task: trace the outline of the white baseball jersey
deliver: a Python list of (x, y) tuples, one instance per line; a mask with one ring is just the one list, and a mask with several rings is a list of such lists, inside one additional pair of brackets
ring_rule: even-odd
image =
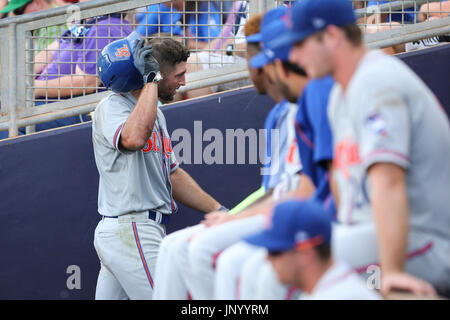
[(297, 141), (294, 127), (295, 119), (298, 109), (298, 105), (284, 100), (272, 108), (265, 121), (265, 129), (267, 133), (266, 164), (262, 170), (263, 178), (262, 184), (266, 191), (270, 189), (274, 189), (273, 196), (276, 201), (287, 192), (297, 188), (299, 182), (299, 178), (298, 174), (302, 168), (299, 154)]
[(129, 93), (124, 95), (113, 93), (103, 99), (98, 105), (95, 111), (93, 123), (93, 140), (95, 159), (100, 176), (98, 202), (98, 210), (101, 215), (110, 216), (117, 216), (136, 211), (152, 210), (165, 214), (171, 214), (176, 211), (177, 207), (172, 197), (172, 187), (169, 174), (179, 166), (172, 150), (171, 141), (166, 126), (166, 121), (162, 111), (158, 108), (156, 121), (151, 135), (145, 147), (138, 151), (127, 151), (119, 150), (119, 139), (125, 122), (136, 104), (136, 99)]
[(334, 147), (334, 165), (340, 196), (340, 206), (338, 212), (339, 223), (350, 224), (373, 221), (370, 201), (370, 185), (367, 175), (368, 168), (373, 164), (382, 162), (393, 163), (405, 169), (407, 173), (407, 188), (410, 228), (450, 239), (450, 233), (450, 160), (450, 127), (446, 114), (433, 94), (416, 74), (398, 59), (376, 50), (368, 52), (361, 60), (344, 94), (339, 84), (335, 84), (330, 97), (329, 118), (333, 133)]
[[(236, 291), (231, 288), (235, 286), (235, 281), (225, 289), (219, 288), (218, 293), (214, 293), (215, 273), (215, 262), (223, 250), (238, 242), (242, 237), (263, 229), (265, 219), (259, 216), (255, 216), (226, 223), (209, 228), (200, 225), (183, 229), (171, 234), (163, 240), (161, 245), (162, 249), (159, 253), (156, 281), (155, 299), (182, 299), (187, 296), (187, 290), (193, 299), (211, 299), (214, 295), (222, 297), (230, 297), (235, 295)], [(301, 169), (294, 129), (294, 119), (298, 106), (284, 101), (275, 106), (268, 115), (265, 128), (278, 130), (278, 139), (274, 139), (273, 146), (269, 147), (271, 154), (277, 153), (277, 160), (273, 156), (270, 160), (279, 162), (272, 165), (267, 171), (271, 174), (264, 177), (263, 184), (268, 188), (275, 188), (274, 194), (280, 195), (295, 187), (293, 176)], [(237, 279), (240, 267), (244, 261), (240, 263), (234, 263), (222, 269), (228, 276), (218, 281), (223, 284), (231, 279)], [(160, 269), (159, 265), (166, 265)], [(268, 140), (272, 142), (270, 136)]]
[(353, 269), (342, 263), (334, 262), (333, 264), (326, 272), (315, 286), (312, 292), (308, 294), (309, 293), (302, 292), (299, 297), (299, 300), (381, 300), (382, 298), (375, 289), (370, 289), (367, 285), (364, 279), (359, 276)]

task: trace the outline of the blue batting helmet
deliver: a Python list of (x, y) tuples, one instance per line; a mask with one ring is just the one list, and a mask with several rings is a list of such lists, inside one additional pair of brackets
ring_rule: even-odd
[(105, 46), (99, 55), (97, 63), (98, 74), (103, 84), (106, 88), (114, 91), (123, 93), (141, 89), (143, 86), (143, 78), (141, 74), (134, 65), (133, 53), (137, 40), (141, 39), (137, 32), (133, 32), (125, 38), (114, 41)]

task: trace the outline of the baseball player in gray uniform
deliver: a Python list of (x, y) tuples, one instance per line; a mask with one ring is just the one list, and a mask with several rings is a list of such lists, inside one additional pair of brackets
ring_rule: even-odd
[(293, 44), (289, 59), (304, 67), (310, 76), (318, 78), (330, 73), (337, 82), (330, 95), (329, 118), (333, 133), (334, 153), (334, 179), (338, 192), (334, 195), (338, 206), (338, 224), (334, 233), (333, 253), (364, 273), (368, 266), (381, 265), (381, 292), (386, 295), (393, 289), (407, 290), (419, 295), (432, 295), (450, 290), (450, 198), (448, 194), (450, 185), (450, 127), (445, 112), (434, 95), (418, 76), (399, 60), (376, 50), (370, 51), (364, 46), (350, 0), (303, 0), (293, 5), (289, 31), (275, 41), (277, 45)]
[(186, 62), (190, 52), (178, 42), (168, 39), (156, 44), (144, 46), (144, 41), (135, 32), (126, 38), (113, 42), (104, 48), (98, 59), (98, 73), (104, 85), (114, 91), (100, 102), (95, 110), (92, 135), (95, 159), (99, 174), (98, 211), (103, 216), (95, 231), (94, 244), (101, 263), (96, 290), (96, 299), (152, 299), (156, 260), (160, 242), (166, 234), (165, 226), (177, 209), (176, 201), (202, 212), (209, 212), (219, 209), (221, 205), (201, 189), (187, 173), (180, 168), (174, 155), (164, 116), (159, 107), (158, 97), (167, 101), (171, 100), (178, 87), (185, 84)]

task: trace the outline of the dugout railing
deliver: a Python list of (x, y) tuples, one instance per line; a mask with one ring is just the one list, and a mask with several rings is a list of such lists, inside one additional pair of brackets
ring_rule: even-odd
[[(138, 24), (135, 20), (137, 12), (148, 12), (148, 6), (170, 2), (151, 0), (93, 0), (77, 4), (0, 20), (0, 40), (3, 48), (0, 52), (1, 80), (1, 98), (0, 131), (7, 130), (10, 137), (17, 137), (19, 128), (26, 127), (26, 133), (34, 132), (34, 125), (48, 121), (91, 112), (99, 100), (107, 94), (102, 88), (101, 84), (83, 88), (84, 93), (76, 96), (50, 98), (45, 97), (39, 101), (34, 95), (36, 88), (34, 81), (37, 75), (34, 69), (37, 50), (36, 43), (40, 40), (49, 43), (52, 39), (47, 31), (46, 36), (39, 36), (36, 31), (44, 29), (48, 31), (55, 26), (77, 26), (77, 21), (102, 15), (121, 12), (129, 18), (132, 27), (136, 28)], [(428, 14), (439, 13), (439, 19), (424, 21), (408, 21), (402, 18), (400, 22), (392, 23), (391, 15), (419, 14), (419, 9), (422, 5), (440, 2), (436, 0), (380, 1), (353, 0), (360, 24), (364, 31), (368, 25), (379, 27), (377, 32), (365, 35), (365, 41), (370, 48), (382, 48), (435, 36), (450, 34), (450, 20), (449, 13), (442, 5), (437, 9), (429, 10)], [(230, 15), (234, 18), (241, 13), (236, 6), (237, 1), (205, 1), (186, 1), (182, 3), (191, 3), (192, 7), (188, 10), (185, 4), (180, 11), (184, 18), (179, 22), (170, 21), (169, 25), (171, 33), (158, 34), (163, 37), (173, 37), (173, 28), (177, 25), (186, 28), (190, 25), (207, 29), (207, 37), (213, 38), (211, 29), (218, 25), (222, 31), (217, 37), (222, 42), (230, 41), (234, 44), (244, 39), (242, 34), (235, 35), (225, 34), (223, 30), (238, 29), (236, 19), (226, 19)], [(249, 78), (246, 63), (228, 63), (224, 61), (219, 67), (190, 73), (187, 77), (187, 86), (180, 88), (181, 93), (196, 89)], [(246, 2), (245, 14), (259, 13), (282, 3), (288, 3), (293, 1), (252, 0)], [(196, 43), (191, 51), (196, 52), (205, 51), (210, 54), (215, 53), (226, 55), (225, 48), (212, 47), (209, 41), (207, 46), (200, 48), (198, 44), (199, 37), (184, 33), (180, 38), (185, 43), (192, 39)], [(219, 21), (207, 24), (203, 23), (197, 18), (200, 14), (220, 15)], [(186, 20), (187, 13), (196, 16), (194, 22)], [(244, 54), (234, 45), (232, 50), (235, 55)], [(382, 15), (389, 16), (388, 22), (381, 21)], [(40, 107), (34, 107), (37, 102), (41, 103)]]

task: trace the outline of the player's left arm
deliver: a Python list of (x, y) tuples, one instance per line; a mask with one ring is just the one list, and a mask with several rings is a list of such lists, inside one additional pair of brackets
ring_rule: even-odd
[(404, 272), (404, 267), (407, 249), (409, 227), (408, 206), (406, 179), (406, 172), (404, 168), (392, 163), (376, 163), (369, 168), (368, 173), (369, 180), (372, 188), (371, 199), (371, 203), (378, 234), (379, 250), (382, 273), (381, 291), (384, 296), (395, 289), (405, 290), (410, 291), (417, 295), (425, 295), (436, 296), (436, 292), (430, 284), (423, 280), (412, 276)]
[(195, 210), (207, 213), (210, 212), (216, 211), (221, 208), (221, 204), (203, 190), (197, 183), (186, 171), (179, 167), (171, 173), (170, 177), (172, 185), (172, 192), (174, 199), (182, 204)]
[(407, 173), (410, 167), (412, 125), (410, 119), (410, 112), (408, 106), (397, 85), (388, 81), (383, 86), (379, 86), (361, 102), (368, 106), (360, 113), (359, 126), (360, 130), (359, 149), (362, 165), (366, 170), (371, 192), (369, 200), (377, 230), (381, 268), (381, 293), (384, 295), (395, 289), (406, 290), (418, 295), (434, 295), (435, 291), (428, 283), (405, 272), (404, 268), (408, 246), (408, 239), (410, 220), (407, 187)]
[(101, 82), (98, 76), (83, 72), (77, 65), (75, 74), (67, 75), (57, 78), (49, 80), (35, 80), (34, 83), (35, 89), (34, 94), (36, 98), (43, 97), (55, 98), (60, 97), (78, 96), (84, 94), (92, 93), (100, 86)]

